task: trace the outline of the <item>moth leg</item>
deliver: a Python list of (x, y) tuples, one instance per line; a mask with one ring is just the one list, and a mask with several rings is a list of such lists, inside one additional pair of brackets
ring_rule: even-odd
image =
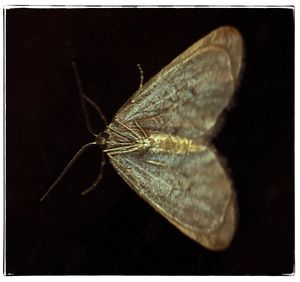
[(142, 149), (138, 146), (132, 146), (131, 148), (127, 148), (123, 149), (117, 148), (115, 148), (120, 150), (115, 150), (113, 151), (111, 150), (105, 152), (109, 152), (110, 155), (125, 154), (132, 153), (130, 152), (135, 152), (140, 150)]
[(120, 121), (119, 120), (115, 120), (115, 121), (125, 128), (134, 135), (137, 139), (138, 140), (142, 137), (138, 134), (133, 130), (131, 130), (133, 129), (129, 127)]
[(148, 138), (148, 135), (147, 134), (138, 122), (134, 120), (135, 125), (137, 126), (144, 136), (146, 138)]
[(140, 139), (135, 136), (131, 136), (131, 135), (129, 136), (118, 131), (114, 129), (109, 125), (108, 124), (107, 128), (112, 131), (119, 135), (124, 137), (130, 141), (131, 141), (130, 137), (131, 138), (135, 141), (139, 140), (137, 139)]
[(91, 99), (84, 95), (84, 93), (78, 70), (75, 62), (72, 63), (72, 64), (74, 71), (77, 84), (80, 96), (81, 103), (86, 124), (87, 128), (92, 135), (96, 136), (99, 134), (94, 133), (93, 129), (92, 129), (89, 116), (87, 110), (85, 100), (93, 106), (96, 110), (103, 122), (104, 122), (105, 126), (107, 126), (107, 122), (106, 118), (102, 112), (100, 108), (96, 103), (91, 100)]
[(107, 125), (107, 120), (105, 116), (98, 105), (90, 98), (87, 96), (83, 94), (82, 96), (90, 105), (94, 107), (94, 109), (95, 109), (102, 120), (104, 123), (106, 127)]
[(125, 152), (132, 151), (130, 150), (135, 149), (135, 151), (140, 149), (140, 146), (137, 146), (137, 144), (132, 144), (134, 145), (122, 146), (117, 147), (113, 148), (105, 149), (102, 151), (108, 153), (113, 153)]
[(112, 146), (120, 146), (120, 144), (123, 146), (130, 146), (128, 145), (132, 146), (134, 144), (131, 142), (122, 142), (122, 143), (114, 141), (109, 140), (105, 142), (107, 143), (105, 144)]
[(141, 91), (143, 87), (143, 83), (144, 79), (143, 71), (140, 64), (137, 64), (138, 70), (139, 68), (140, 76), (140, 82), (138, 91), (140, 92)]
[[(137, 137), (130, 135), (129, 136), (125, 134), (120, 132), (117, 130), (116, 130), (109, 126), (107, 126), (108, 129), (116, 133), (116, 134), (120, 134), (118, 135), (122, 136), (132, 142), (134, 141), (137, 141), (138, 139)], [(132, 140), (133, 138), (133, 141)]]
[(91, 191), (95, 188), (96, 188), (96, 187), (102, 178), (103, 176), (103, 170), (106, 163), (104, 155), (104, 153), (105, 152), (101, 151), (101, 161), (99, 174), (97, 178), (90, 187), (89, 187), (82, 192), (81, 191), (81, 195), (85, 195)]

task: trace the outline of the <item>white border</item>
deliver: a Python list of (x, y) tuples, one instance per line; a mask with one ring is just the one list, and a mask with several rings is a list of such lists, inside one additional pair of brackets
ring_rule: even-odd
[[(210, 7), (215, 7), (220, 5), (225, 6), (252, 7), (256, 6), (260, 8), (264, 6), (270, 7), (283, 6), (296, 6), (296, 1), (263, 0), (239, 1), (202, 1), (196, 0), (174, 1), (150, 0), (128, 1), (114, 0), (94, 1), (90, 0), (82, 1), (43, 1), (43, 6), (40, 1), (36, 0), (18, 1), (7, 0), (1, 2), (3, 8), (10, 9), (16, 7), (28, 7), (28, 5), (41, 8), (56, 8), (56, 5), (62, 6), (71, 5), (68, 7), (79, 8), (86, 7), (87, 5), (98, 6), (103, 5), (110, 7), (117, 5), (122, 6), (138, 6), (147, 5), (152, 7), (156, 5), (163, 6), (161, 5), (175, 6), (179, 5), (185, 7), (192, 5), (206, 5)], [(295, 204), (299, 202), (299, 178), (300, 173), (298, 164), (299, 156), (297, 144), (300, 139), (299, 138), (299, 99), (297, 95), (299, 87), (299, 73), (298, 69), (299, 63), (299, 58), (296, 51), (295, 58), (295, 145)], [(265, 276), (261, 277), (255, 276), (230, 277), (214, 276), (204, 277), (183, 277), (186, 279), (197, 281), (200, 279), (206, 281), (211, 280), (234, 281), (245, 281), (261, 279), (265, 281), (272, 279), (272, 281), (286, 278), (282, 277)], [(85, 279), (95, 280), (115, 281), (121, 279), (125, 281), (141, 280), (141, 277), (137, 277), (127, 276), (123, 277), (117, 276), (84, 276)], [(295, 8), (295, 50), (299, 50), (299, 39), (297, 35), (298, 23), (296, 14), (297, 10)], [(8, 279), (22, 279), (22, 281), (31, 281), (42, 278), (38, 276), (15, 276)], [(295, 267), (296, 274), (291, 279), (296, 279), (299, 270), (297, 266), (297, 261), (299, 250), (298, 245), (296, 240), (295, 257), (296, 262)], [(143, 280), (163, 280), (168, 279), (168, 277), (143, 276)], [(2, 56), (0, 71), (0, 85), (3, 90), (3, 55)], [(0, 125), (4, 126), (3, 116), (4, 112), (3, 103), (0, 104)], [(64, 276), (63, 279), (73, 281), (83, 278), (82, 276)], [(5, 149), (3, 144), (4, 138), (0, 138), (0, 147), (4, 148), (0, 152), (0, 156), (3, 161), (3, 154)], [(52, 279), (59, 279), (62, 277), (56, 276), (42, 277), (43, 281), (48, 281)], [(171, 276), (172, 281), (182, 281), (182, 276)], [(0, 169), (0, 182), (4, 184), (3, 171), (2, 166)], [(297, 219), (295, 225), (295, 238), (299, 238)], [(0, 235), (1, 246), (3, 251), (3, 230), (1, 230)], [(300, 209), (297, 204), (295, 206), (295, 213), (296, 219)], [(0, 225), (3, 229), (3, 217), (0, 217)], [(1, 12), (1, 23), (3, 26), (3, 15), (4, 11)], [(3, 27), (2, 25), (0, 37), (3, 39)], [(3, 256), (1, 256), (0, 262), (3, 266)], [(1, 201), (3, 204), (3, 193), (1, 193)], [(3, 54), (3, 44), (0, 47)], [(3, 274), (0, 279), (4, 278)]]
[(28, 1), (21, 0), (15, 1), (11, 0), (2, 1), (2, 6), (8, 6), (12, 5), (16, 6), (24, 6), (33, 5), (39, 7), (45, 7), (49, 8), (49, 5), (70, 6), (86, 7), (87, 5), (98, 6), (103, 6), (103, 5), (111, 7), (114, 6), (145, 6), (159, 6), (163, 5), (174, 6), (196, 6), (203, 5), (212, 7), (213, 6), (238, 6), (242, 7), (249, 6), (287, 6), (296, 4), (296, 0), (292, 1), (284, 0), (249, 0), (245, 1), (233, 0), (229, 1), (219, 0), (213, 0), (209, 1), (205, 0), (200, 1), (198, 0), (187, 0), (183, 1), (177, 0), (133, 0), (129, 1), (121, 0), (101, 0), (103, 1), (91, 0), (82, 1), (76, 0), (65, 0), (63, 1), (59, 0), (43, 1), (41, 6), (41, 1), (37, 0), (26, 0)]

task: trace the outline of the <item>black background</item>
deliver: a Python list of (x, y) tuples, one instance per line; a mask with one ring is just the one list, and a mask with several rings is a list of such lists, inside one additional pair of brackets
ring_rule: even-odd
[[(6, 11), (7, 112), (6, 261), (6, 274), (261, 274), (293, 273), (294, 257), (294, 64), (294, 26), (293, 9), (122, 9), (11, 9)], [(133, 192), (109, 164), (105, 168), (104, 179), (96, 190), (83, 197), (79, 194), (96, 178), (101, 157), (98, 148), (92, 148), (85, 153), (45, 201), (39, 202), (40, 198), (80, 147), (94, 138), (86, 130), (71, 62), (76, 61), (85, 92), (100, 106), (109, 120), (139, 86), (139, 74), (136, 64), (141, 63), (147, 80), (193, 43), (217, 27), (228, 24), (237, 27), (244, 36), (246, 52), (244, 74), (232, 111), (228, 114), (226, 122), (215, 143), (228, 162), (237, 193), (240, 213), (240, 220), (236, 235), (230, 247), (221, 253), (208, 251), (183, 235)], [(105, 126), (90, 109), (94, 129), (103, 130)]]

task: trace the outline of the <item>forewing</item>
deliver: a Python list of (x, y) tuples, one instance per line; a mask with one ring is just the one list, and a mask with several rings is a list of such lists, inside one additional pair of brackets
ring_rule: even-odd
[(232, 97), (234, 90), (238, 83), (242, 63), (243, 45), (242, 39), (238, 31), (231, 27), (221, 27), (197, 42), (179, 56), (144, 85), (142, 89), (136, 92), (123, 107), (119, 110), (114, 119), (124, 122), (137, 121), (146, 130), (159, 131), (163, 131), (180, 136), (195, 139), (199, 138), (210, 133), (216, 123), (219, 116), (228, 105)]
[(128, 154), (109, 155), (111, 162), (117, 171), (129, 185), (135, 191), (159, 212), (184, 233), (201, 244), (210, 249), (216, 250), (226, 248), (230, 242), (233, 236), (235, 228), (235, 197), (231, 186), (231, 182), (220, 162), (214, 148), (210, 147), (201, 152), (190, 155), (155, 154), (136, 152)]

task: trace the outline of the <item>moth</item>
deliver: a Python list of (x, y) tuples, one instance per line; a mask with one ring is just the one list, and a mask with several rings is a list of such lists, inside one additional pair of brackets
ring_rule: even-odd
[[(211, 250), (221, 250), (228, 247), (234, 235), (238, 216), (235, 191), (230, 177), (216, 149), (211, 141), (220, 128), (219, 124), (223, 112), (229, 105), (239, 82), (243, 58), (243, 40), (239, 32), (234, 27), (224, 26), (213, 31), (187, 49), (146, 83), (139, 88), (120, 109), (103, 132), (95, 135), (95, 141), (83, 146), (66, 168), (66, 170), (88, 145), (99, 145), (102, 151), (106, 153), (111, 163), (118, 173), (133, 190), (183, 233), (203, 246)], [(105, 160), (103, 156), (98, 178), (90, 189), (94, 188), (101, 179)], [(102, 117), (102, 112), (90, 99), (84, 96), (84, 99), (96, 108)], [(64, 171), (43, 197), (55, 186), (62, 176)]]

